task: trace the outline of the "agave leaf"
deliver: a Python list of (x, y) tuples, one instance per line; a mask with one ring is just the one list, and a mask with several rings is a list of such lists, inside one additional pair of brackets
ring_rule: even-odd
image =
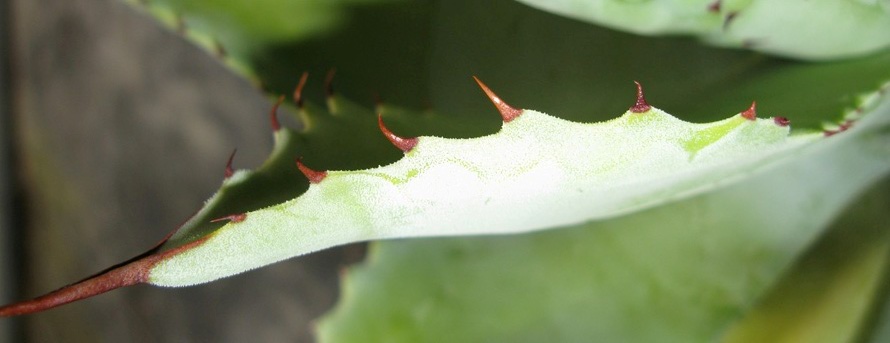
[(779, 1), (761, 0), (689, 0), (667, 1), (575, 0), (517, 0), (533, 7), (554, 13), (620, 30), (649, 35), (668, 34), (685, 34), (697, 36), (707, 42), (718, 45), (753, 49), (757, 51), (800, 59), (821, 60), (845, 58), (867, 54), (887, 48), (890, 42), (890, 1), (818, 1), (794, 0)]
[[(218, 230), (197, 245), (158, 263), (150, 270), (149, 283), (177, 286), (206, 282), (299, 255), (346, 243), (390, 238), (517, 233), (555, 228), (630, 213), (702, 192), (745, 177), (823, 136), (822, 132), (788, 137), (788, 128), (781, 118), (755, 119), (753, 109), (722, 121), (708, 124), (688, 124), (648, 105), (640, 92), (637, 104), (621, 117), (608, 122), (593, 124), (566, 122), (536, 111), (512, 109), (492, 95), (504, 118), (504, 126), (497, 134), (471, 139), (447, 139), (425, 136), (408, 139), (388, 136), (405, 154), (405, 158), (386, 166), (355, 171), (328, 171), (321, 174), (303, 171), (314, 185), (296, 199), (248, 213)], [(195, 241), (191, 232), (185, 231), (173, 235), (168, 244), (178, 248), (181, 240)], [(244, 175), (236, 174), (228, 182), (236, 185)]]
[(871, 112), (869, 123), (863, 122), (859, 133), (848, 132), (843, 140), (825, 140), (788, 155), (765, 168), (750, 171), (745, 180), (700, 195), (619, 218), (536, 234), (491, 238), (382, 242), (376, 245), (366, 264), (354, 269), (344, 281), (343, 299), (333, 313), (322, 322), (318, 331), (322, 342), (480, 341), (707, 341), (719, 338), (727, 326), (746, 312), (858, 193), (888, 171), (887, 126), (890, 115), (890, 101), (883, 99)]
[[(715, 189), (751, 175), (774, 164), (823, 137), (821, 132), (788, 137), (787, 123), (781, 118), (757, 119), (754, 107), (721, 122), (691, 125), (648, 105), (639, 86), (636, 103), (621, 118), (599, 124), (570, 123), (536, 111), (512, 109), (482, 85), (503, 116), (504, 126), (497, 134), (471, 139), (445, 139), (433, 137), (399, 138), (383, 126), (382, 117), (377, 121), (385, 137), (405, 152), (405, 158), (383, 167), (353, 171), (314, 172), (300, 162), (294, 167), (291, 158), (314, 152), (302, 146), (300, 133), (279, 126), (274, 107), (271, 113), (276, 145), (269, 160), (256, 171), (232, 171), (219, 190), (192, 219), (151, 251), (82, 282), (37, 299), (1, 309), (4, 315), (25, 313), (51, 307), (122, 286), (144, 282), (168, 286), (180, 286), (206, 282), (321, 249), (358, 241), (404, 237), (513, 233), (547, 229), (625, 214)], [(351, 133), (349, 122), (367, 122), (373, 116), (345, 100), (331, 99), (331, 116), (313, 116), (317, 109), (301, 108), (309, 130), (334, 126)], [(294, 199), (287, 198), (301, 192), (297, 168), (315, 185)], [(335, 144), (336, 136), (315, 137), (315, 146)], [(373, 149), (372, 138), (353, 141)], [(876, 106), (876, 94), (863, 110)], [(220, 228), (219, 218), (230, 221)], [(526, 214), (514, 216), (516, 210)]]

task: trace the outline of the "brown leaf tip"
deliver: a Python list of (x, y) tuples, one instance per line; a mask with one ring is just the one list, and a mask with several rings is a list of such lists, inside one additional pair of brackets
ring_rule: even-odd
[(475, 76), (473, 76), (474, 79), (480, 87), (485, 93), (500, 113), (505, 124), (515, 119), (521, 115), (522, 111), (511, 106), (505, 102), (500, 98), (483, 83), (480, 79)]
[(233, 160), (235, 155), (238, 149), (234, 149), (232, 153), (230, 155), (227, 161), (225, 169), (225, 178), (227, 179), (231, 177), (234, 173), (233, 164)]
[(153, 255), (133, 261), (129, 261), (71, 285), (67, 286), (33, 299), (6, 305), (0, 307), (0, 317), (9, 317), (39, 312), (107, 292), (111, 290), (146, 282), (151, 265), (156, 261), (152, 260)]
[(719, 13), (721, 10), (722, 4), (722, 0), (716, 0), (714, 1), (708, 5), (707, 10), (712, 13)]
[(633, 113), (642, 113), (647, 112), (652, 108), (645, 99), (644, 94), (642, 87), (640, 83), (636, 81), (633, 82), (636, 84), (637, 90), (637, 98), (635, 103), (629, 110)]
[(303, 101), (302, 92), (307, 81), (308, 76), (308, 72), (304, 72), (301, 77), (293, 93), (293, 101), (299, 108), (303, 108)]
[[(107, 292), (114, 289), (142, 283), (148, 282), (151, 269), (157, 263), (175, 255), (203, 244), (209, 237), (205, 236), (196, 240), (175, 248), (161, 252), (159, 252), (159, 247), (166, 239), (150, 250), (131, 259), (111, 267), (83, 280), (36, 298), (7, 305), (0, 306), (0, 317), (7, 317), (28, 314), (42, 311)], [(240, 220), (247, 216), (242, 214)]]
[(238, 223), (242, 222), (246, 219), (247, 215), (246, 213), (241, 213), (239, 214), (234, 214), (219, 218), (211, 220), (210, 222), (215, 222), (228, 221), (232, 223)]
[(778, 117), (774, 117), (773, 119), (776, 125), (783, 127), (785, 127), (789, 125), (790, 124), (790, 120), (789, 119), (785, 117), (777, 116)]
[(391, 143), (404, 152), (407, 153), (416, 146), (418, 142), (418, 138), (414, 137), (406, 138), (400, 137), (391, 132), (385, 125), (382, 119), (382, 115), (378, 113), (378, 125), (381, 131), (384, 135)]
[(316, 184), (322, 181), (327, 175), (327, 171), (320, 171), (314, 170), (308, 167), (302, 163), (302, 156), (296, 160), (296, 164), (301, 173), (313, 184)]
[(277, 112), (279, 107), (283, 102), (286, 96), (280, 95), (276, 102), (272, 107), (270, 111), (270, 120), (273, 131), (277, 132), (281, 127), (280, 123), (277, 117)]
[(756, 101), (752, 101), (752, 103), (749, 108), (742, 112), (741, 116), (749, 120), (756, 120)]

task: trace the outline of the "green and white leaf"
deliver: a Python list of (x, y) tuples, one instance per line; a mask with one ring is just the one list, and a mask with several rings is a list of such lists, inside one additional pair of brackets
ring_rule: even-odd
[[(586, 124), (564, 121), (539, 112), (526, 110), (515, 120), (507, 122), (498, 134), (472, 139), (445, 139), (425, 136), (398, 162), (382, 167), (356, 171), (334, 171), (295, 200), (248, 213), (245, 221), (228, 223), (200, 245), (159, 263), (151, 272), (151, 283), (176, 287), (209, 281), (295, 256), (346, 243), (391, 238), (517, 233), (554, 228), (621, 215), (693, 195), (747, 177), (824, 135), (816, 133), (788, 137), (788, 127), (777, 125), (773, 119), (750, 120), (739, 115), (711, 124), (689, 124), (654, 108), (642, 113), (627, 112), (619, 118), (605, 123)], [(238, 183), (238, 176), (227, 182)]]
[[(726, 330), (756, 304), (858, 194), (890, 170), (890, 99), (877, 100), (877, 93), (871, 99), (867, 117), (849, 132), (787, 151), (780, 160), (749, 171), (744, 180), (678, 201), (610, 220), (598, 221), (551, 231), (506, 237), (392, 241), (376, 244), (367, 263), (352, 270), (344, 281), (343, 300), (318, 328), (321, 342), (430, 342), (451, 341), (474, 342), (500, 341), (523, 342), (556, 341), (713, 341), (725, 336)], [(881, 257), (881, 246), (871, 250)], [(862, 323), (853, 320), (853, 332)]]

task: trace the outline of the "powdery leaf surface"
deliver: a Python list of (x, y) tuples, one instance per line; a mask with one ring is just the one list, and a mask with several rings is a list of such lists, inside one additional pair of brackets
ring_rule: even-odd
[[(518, 233), (556, 228), (618, 216), (695, 195), (746, 178), (798, 151), (808, 143), (823, 137), (821, 132), (791, 136), (784, 118), (757, 119), (753, 108), (725, 120), (708, 124), (693, 124), (682, 121), (646, 104), (640, 91), (637, 104), (616, 120), (591, 124), (568, 122), (536, 111), (512, 109), (489, 92), (505, 119), (503, 128), (495, 134), (471, 139), (411, 138), (411, 146), (400, 146), (406, 156), (391, 165), (356, 171), (329, 171), (298, 198), (245, 214), (205, 237), (199, 244), (156, 264), (150, 272), (149, 283), (176, 287), (205, 282), (306, 253), (353, 242), (393, 238)], [(172, 249), (189, 231), (174, 234), (168, 244)], [(237, 174), (226, 182), (234, 185), (247, 174)]]
[[(342, 302), (318, 327), (321, 342), (375, 342), (504, 341), (519, 342), (564, 341), (710, 341), (723, 337), (729, 326), (744, 315), (856, 196), (890, 169), (890, 155), (887, 126), (890, 121), (890, 100), (877, 100), (877, 93), (871, 98), (870, 117), (841, 137), (836, 135), (787, 152), (781, 159), (749, 169), (744, 179), (688, 198), (618, 218), (525, 235), (468, 239), (406, 240), (376, 243), (366, 264), (353, 268), (345, 277)], [(875, 279), (866, 269), (865, 279)], [(854, 319), (853, 330), (861, 324)], [(837, 332), (851, 328), (847, 324)], [(882, 255), (879, 245), (875, 254)]]

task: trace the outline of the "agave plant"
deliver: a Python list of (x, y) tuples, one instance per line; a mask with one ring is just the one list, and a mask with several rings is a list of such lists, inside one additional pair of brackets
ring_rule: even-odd
[[(345, 271), (339, 303), (317, 323), (318, 341), (752, 341), (756, 340), (837, 341), (887, 339), (886, 288), (890, 242), (887, 223), (888, 189), (882, 179), (890, 169), (890, 10), (886, 1), (837, 1), (832, 4), (803, 2), (715, 1), (656, 2), (582, 1), (512, 3), (361, 1), (337, 3), (275, 0), (235, 2), (157, 0), (133, 5), (217, 56), (219, 60), (269, 95), (273, 147), (267, 160), (252, 170), (234, 170), (235, 154), (228, 159), (221, 187), (191, 218), (145, 253), (84, 280), (35, 299), (0, 308), (2, 316), (32, 313), (137, 283), (182, 287), (207, 282), (290, 258), (349, 243), (372, 241), (367, 260)], [(654, 38), (613, 31), (544, 12), (538, 8)], [(297, 115), (295, 129), (281, 124), (282, 111)], [(715, 46), (660, 34), (692, 34)], [(840, 12), (851, 14), (829, 23), (811, 20)], [(373, 91), (383, 99), (373, 103), (356, 99)], [(337, 88), (334, 92), (332, 66), (337, 67)]]

